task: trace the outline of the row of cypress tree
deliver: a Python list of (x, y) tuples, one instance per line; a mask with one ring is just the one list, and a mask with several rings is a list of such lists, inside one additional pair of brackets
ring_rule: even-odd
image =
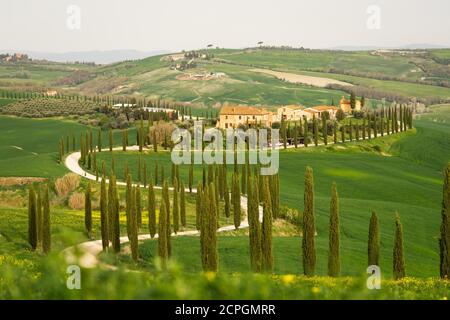
[(366, 112), (363, 116), (363, 124), (355, 124), (350, 120), (350, 124), (343, 124), (339, 125), (337, 121), (330, 122), (328, 116), (323, 114), (320, 119), (316, 118), (313, 114), (313, 118), (310, 122), (306, 117), (301, 121), (294, 121), (292, 127), (290, 121), (282, 120), (280, 126), (281, 141), (285, 149), (289, 143), (297, 148), (302, 141), (306, 148), (311, 141), (317, 146), (321, 137), (325, 145), (328, 145), (328, 136), (333, 136), (333, 143), (341, 142), (357, 140), (376, 137), (405, 131), (413, 128), (413, 110), (409, 107), (400, 105), (386, 108), (373, 112)]

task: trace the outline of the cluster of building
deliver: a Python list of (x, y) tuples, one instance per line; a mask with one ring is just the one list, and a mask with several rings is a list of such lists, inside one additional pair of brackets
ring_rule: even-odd
[[(251, 127), (257, 125), (271, 127), (273, 123), (283, 121), (297, 121), (302, 120), (305, 118), (309, 120), (315, 118), (320, 120), (325, 113), (329, 116), (329, 119), (334, 120), (338, 111), (341, 110), (345, 113), (350, 113), (352, 110), (350, 101), (342, 97), (338, 107), (330, 105), (324, 105), (307, 108), (301, 105), (289, 105), (280, 107), (275, 111), (270, 111), (264, 108), (247, 106), (224, 106), (221, 110), (219, 120), (216, 126), (222, 129), (235, 128), (239, 127), (241, 125), (247, 125)], [(361, 101), (356, 101), (354, 110), (358, 111), (361, 110)]]

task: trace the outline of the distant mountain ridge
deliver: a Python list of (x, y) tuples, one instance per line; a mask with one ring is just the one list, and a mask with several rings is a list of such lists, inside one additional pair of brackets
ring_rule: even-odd
[(0, 50), (0, 53), (13, 53), (17, 52), (27, 54), (30, 58), (40, 60), (45, 60), (64, 63), (67, 62), (94, 62), (97, 64), (107, 64), (129, 60), (137, 60), (152, 56), (169, 53), (172, 51), (164, 50), (145, 51), (131, 50), (107, 50), (103, 51), (97, 50), (89, 51), (69, 52), (59, 53), (43, 52), (23, 50)]

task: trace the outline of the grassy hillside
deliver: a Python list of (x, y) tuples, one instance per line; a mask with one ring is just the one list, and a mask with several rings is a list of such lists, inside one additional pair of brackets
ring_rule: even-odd
[[(29, 90), (41, 92), (48, 87), (54, 87), (63, 92), (92, 95), (101, 94), (126, 95), (136, 95), (208, 105), (227, 102), (236, 104), (277, 105), (300, 103), (309, 106), (328, 103), (339, 98), (344, 94), (339, 91), (290, 83), (253, 71), (255, 67), (264, 68), (323, 78), (336, 79), (374, 90), (409, 97), (450, 100), (450, 88), (438, 86), (441, 82), (450, 82), (450, 68), (444, 61), (450, 50), (438, 50), (412, 51), (407, 54), (391, 53), (376, 54), (367, 51), (355, 52), (316, 50), (249, 49), (245, 50), (219, 49), (210, 51), (216, 58), (209, 61), (197, 59), (197, 68), (181, 71), (171, 70), (167, 56), (155, 56), (140, 60), (122, 62), (104, 66), (94, 66), (63, 64), (42, 62), (31, 62), (12, 64), (0, 64), (0, 88), (11, 90)], [(179, 76), (206, 73), (226, 73), (224, 78), (207, 80), (180, 80)], [(80, 78), (76, 75), (80, 72), (84, 73)]]
[[(80, 133), (85, 133), (89, 128), (73, 121), (66, 121), (59, 119), (28, 119), (9, 116), (0, 116), (0, 126), (2, 130), (2, 135), (0, 135), (0, 176), (21, 176), (44, 177), (55, 177), (64, 174), (67, 170), (64, 165), (57, 164), (58, 150), (58, 142), (60, 138), (74, 135), (78, 145)], [(115, 131), (115, 141), (120, 142), (121, 133)], [(103, 140), (106, 146), (108, 133), (103, 132)], [(98, 135), (94, 134), (95, 142)]]
[[(438, 63), (421, 52), (407, 55), (391, 54), (375, 55), (370, 52), (357, 52), (310, 50), (254, 50), (236, 50), (232, 52), (217, 52), (215, 56), (226, 61), (248, 66), (261, 67), (315, 76), (335, 79), (383, 91), (424, 98), (435, 97), (450, 99), (450, 89), (437, 86), (427, 85), (423, 83), (409, 83), (413, 82), (421, 82), (423, 77), (429, 80), (436, 79), (450, 80), (450, 67)], [(431, 53), (443, 55), (449, 54), (450, 50), (444, 50)]]
[[(325, 274), (328, 243), (328, 226), (330, 191), (331, 182), (335, 181), (338, 187), (341, 204), (343, 273), (347, 275), (357, 275), (364, 272), (366, 266), (367, 236), (369, 219), (372, 209), (377, 212), (380, 220), (382, 241), (382, 258), (381, 265), (386, 275), (390, 277), (395, 213), (397, 210), (402, 217), (405, 233), (405, 247), (408, 275), (424, 277), (435, 276), (438, 270), (437, 237), (439, 228), (442, 180), (441, 170), (448, 156), (446, 149), (436, 147), (448, 142), (448, 130), (445, 135), (418, 128), (417, 133), (407, 132), (397, 137), (386, 137), (369, 143), (365, 142), (350, 144), (345, 147), (311, 148), (307, 150), (280, 151), (281, 204), (303, 210), (303, 183), (305, 166), (310, 166), (314, 168), (318, 236), (316, 240), (319, 258), (318, 266), (320, 274)], [(279, 249), (274, 255), (283, 261), (297, 252), (300, 260), (300, 240), (294, 237), (290, 239), (275, 240), (290, 246), (290, 250)], [(155, 154), (151, 152), (145, 159), (148, 163), (148, 167), (151, 172), (157, 159), (160, 168), (164, 165), (166, 176), (170, 175), (170, 154), (162, 152)], [(122, 168), (128, 163), (130, 169), (137, 177), (137, 154), (128, 152), (114, 155), (116, 168)], [(417, 154), (436, 154), (434, 162), (410, 161)], [(281, 272), (297, 273), (301, 271), (296, 260), (285, 265)], [(243, 250), (238, 250), (244, 262), (236, 265), (237, 271), (248, 271), (244, 243)], [(97, 158), (109, 167), (111, 162), (111, 154), (103, 153)], [(230, 250), (224, 249), (224, 265), (233, 265), (233, 256), (229, 256)], [(197, 263), (195, 258), (188, 258), (183, 254), (180, 262), (189, 265)], [(433, 138), (436, 144), (421, 145), (420, 141)], [(183, 179), (187, 182), (187, 168), (181, 168), (180, 173)], [(201, 179), (201, 169), (196, 167), (196, 179)], [(391, 142), (396, 146), (408, 145), (410, 149), (397, 147), (389, 148)], [(232, 240), (224, 239), (225, 247)], [(118, 169), (118, 175), (120, 178), (122, 169)]]

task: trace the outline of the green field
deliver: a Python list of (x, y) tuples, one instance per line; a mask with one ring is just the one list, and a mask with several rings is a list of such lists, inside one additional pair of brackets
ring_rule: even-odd
[[(60, 138), (70, 136), (70, 145), (72, 134), (76, 137), (77, 148), (79, 148), (79, 137), (81, 133), (85, 133), (89, 128), (73, 121), (66, 121), (59, 119), (28, 119), (5, 116), (0, 116), (0, 126), (2, 134), (0, 137), (0, 176), (7, 176), (56, 177), (68, 172), (64, 165), (57, 163), (58, 151), (58, 142)], [(115, 133), (115, 142), (120, 144), (121, 131)], [(103, 132), (103, 140), (106, 147), (108, 132)], [(96, 130), (93, 136), (96, 142), (97, 137)], [(134, 136), (130, 133), (131, 141), (134, 141)]]
[[(309, 106), (331, 103), (331, 100), (337, 101), (344, 93), (339, 91), (289, 83), (277, 79), (271, 76), (257, 73), (251, 70), (257, 67), (319, 77), (339, 80), (382, 92), (410, 97), (450, 100), (450, 89), (436, 85), (426, 85), (423, 81), (450, 81), (450, 67), (440, 64), (433, 59), (445, 59), (450, 50), (434, 50), (413, 52), (409, 55), (391, 54), (377, 55), (367, 51), (356, 52), (317, 50), (250, 49), (246, 50), (218, 49), (210, 51), (216, 58), (210, 61), (197, 60), (197, 68), (182, 72), (169, 69), (170, 63), (164, 56), (155, 56), (140, 60), (122, 62), (104, 66), (71, 65), (52, 63), (42, 63), (0, 64), (0, 86), (14, 90), (15, 86), (20, 89), (27, 85), (36, 87), (49, 84), (63, 92), (78, 93), (90, 95), (99, 94), (131, 95), (187, 102), (203, 105), (212, 106), (218, 103), (225, 103), (269, 106), (291, 104), (303, 104)], [(89, 72), (92, 77), (75, 86), (59, 86), (58, 80), (68, 77), (79, 71)], [(211, 73), (221, 72), (227, 74), (224, 78), (208, 80), (180, 80), (176, 78), (183, 74)], [(11, 77), (11, 67), (22, 72), (28, 78)]]
[[(326, 268), (328, 239), (327, 233), (331, 182), (336, 181), (339, 190), (342, 220), (342, 233), (343, 275), (357, 275), (365, 271), (368, 222), (372, 209), (378, 213), (382, 232), (382, 266), (387, 276), (391, 274), (390, 264), (393, 239), (395, 211), (400, 212), (404, 225), (408, 274), (412, 276), (426, 277), (436, 275), (438, 262), (436, 237), (439, 231), (441, 191), (441, 175), (439, 171), (444, 164), (437, 162), (430, 167), (414, 163), (404, 158), (414, 156), (409, 150), (394, 156), (384, 156), (369, 152), (365, 153), (357, 153), (352, 150), (327, 151), (324, 147), (314, 152), (312, 148), (306, 152), (289, 150), (280, 152), (281, 204), (303, 210), (303, 179), (304, 169), (308, 165), (313, 167), (315, 173), (317, 226), (318, 230), (317, 244), (319, 257), (318, 266), (320, 274), (325, 274)], [(120, 153), (114, 156), (117, 168), (123, 168), (127, 163), (136, 178), (137, 162), (137, 153)], [(152, 153), (146, 158), (149, 163), (149, 168), (153, 168), (151, 163), (157, 160), (160, 168), (165, 162), (165, 175), (169, 177), (170, 167), (169, 153)], [(292, 246), (292, 252), (299, 252), (299, 239), (295, 237), (278, 241)], [(420, 129), (417, 135), (412, 136), (408, 134), (393, 145), (408, 143), (408, 139), (422, 139)], [(290, 273), (301, 273), (300, 265), (294, 261), (286, 266)], [(98, 157), (98, 161), (105, 160), (107, 167), (110, 167), (110, 153), (103, 153)], [(243, 261), (235, 271), (248, 271), (248, 261)], [(275, 250), (275, 259), (279, 258), (283, 261), (286, 250)], [(192, 255), (181, 255), (181, 264), (192, 265), (192, 261), (183, 259)], [(179, 173), (183, 179), (187, 179), (187, 169), (182, 168)], [(200, 167), (196, 169), (196, 178), (201, 179)], [(229, 250), (225, 250), (225, 261), (232, 258), (228, 257)], [(246, 257), (243, 250), (237, 250)], [(228, 260), (229, 266), (234, 264)], [(187, 239), (183, 241), (197, 241)], [(122, 175), (119, 169), (118, 176)]]

